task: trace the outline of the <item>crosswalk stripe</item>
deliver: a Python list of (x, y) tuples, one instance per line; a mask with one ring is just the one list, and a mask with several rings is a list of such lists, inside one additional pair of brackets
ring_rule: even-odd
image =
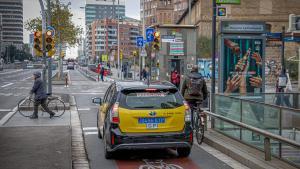
[(97, 130), (97, 127), (87, 127), (83, 128), (83, 131), (92, 130)]
[(98, 132), (84, 132), (84, 135), (94, 135), (98, 134)]

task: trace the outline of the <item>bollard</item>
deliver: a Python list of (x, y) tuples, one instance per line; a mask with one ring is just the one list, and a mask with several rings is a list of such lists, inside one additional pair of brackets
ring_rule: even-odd
[(266, 161), (271, 161), (271, 149), (270, 138), (266, 137), (265, 137), (264, 142), (264, 144), (265, 158)]
[(68, 87), (68, 74), (66, 74), (65, 77), (65, 86)]

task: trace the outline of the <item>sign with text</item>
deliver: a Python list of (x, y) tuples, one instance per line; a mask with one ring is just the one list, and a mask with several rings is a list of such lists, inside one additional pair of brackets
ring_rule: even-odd
[(168, 55), (179, 56), (183, 56), (184, 54), (184, 42), (174, 42), (170, 43), (170, 54)]
[(175, 42), (175, 36), (173, 35), (163, 35), (161, 36), (162, 42), (164, 42), (168, 43)]
[(216, 3), (219, 4), (241, 4), (241, 0), (216, 0)]
[(237, 21), (221, 21), (221, 33), (257, 33), (265, 33), (265, 22), (255, 22)]

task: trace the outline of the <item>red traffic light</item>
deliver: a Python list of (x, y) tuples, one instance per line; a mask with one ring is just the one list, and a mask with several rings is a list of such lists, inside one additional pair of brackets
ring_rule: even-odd
[(34, 33), (35, 38), (36, 37), (40, 37), (41, 36), (41, 32), (37, 31), (35, 32)]

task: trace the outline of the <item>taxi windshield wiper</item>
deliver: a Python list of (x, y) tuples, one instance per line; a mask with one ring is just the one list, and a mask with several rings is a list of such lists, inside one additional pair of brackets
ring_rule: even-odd
[(136, 108), (154, 108), (154, 106), (136, 106), (138, 107), (133, 107)]

